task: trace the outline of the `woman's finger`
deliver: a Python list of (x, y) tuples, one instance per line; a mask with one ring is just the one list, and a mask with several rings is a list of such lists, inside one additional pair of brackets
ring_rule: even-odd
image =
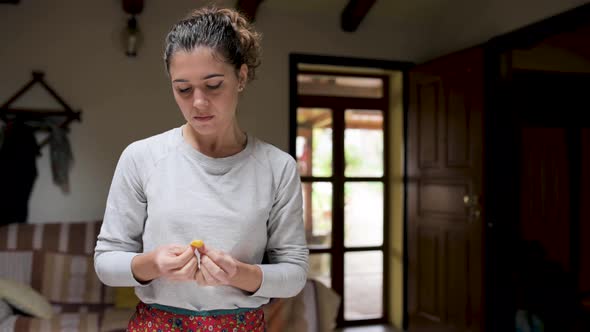
[[(194, 255), (190, 247), (184, 247), (184, 251), (178, 254), (167, 255), (162, 257), (163, 262), (162, 264), (166, 270), (172, 271), (180, 268), (187, 264), (188, 262)], [(170, 250), (168, 253), (172, 253)]]
[(196, 282), (201, 286), (212, 286), (214, 285), (209, 285), (202, 271), (204, 270), (200, 269), (199, 269), (196, 274), (195, 277)]
[(237, 262), (233, 257), (228, 254), (221, 251), (214, 250), (210, 250), (207, 256), (209, 258), (223, 271), (227, 281), (237, 274)]
[(190, 246), (186, 246), (181, 254), (176, 257), (177, 262), (181, 265), (179, 266), (184, 266), (190, 259), (194, 257), (194, 253), (192, 247)]
[(186, 247), (184, 246), (178, 245), (172, 244), (174, 245), (169, 245), (168, 248), (169, 253), (173, 254), (174, 255), (178, 255), (182, 254), (185, 251)]
[(173, 270), (169, 273), (170, 278), (185, 280), (192, 280), (196, 271), (197, 267), (197, 262), (196, 257), (194, 257), (188, 261), (185, 265), (179, 268)]
[(216, 279), (219, 283), (226, 284), (227, 284), (229, 280), (228, 281), (227, 273), (210, 259), (208, 256), (203, 256), (201, 263), (206, 269), (209, 274)]
[(197, 261), (196, 257), (192, 257), (189, 261), (182, 269), (180, 273), (181, 273), (181, 275), (187, 279), (191, 279), (193, 278), (197, 268)]
[(197, 248), (198, 252), (203, 255), (208, 253), (209, 250), (207, 246), (203, 243), (203, 245), (202, 246)]
[(216, 278), (212, 276), (210, 272), (207, 268), (207, 267), (202, 265), (200, 270), (202, 273), (206, 283), (209, 286), (216, 286), (220, 284), (220, 283)]

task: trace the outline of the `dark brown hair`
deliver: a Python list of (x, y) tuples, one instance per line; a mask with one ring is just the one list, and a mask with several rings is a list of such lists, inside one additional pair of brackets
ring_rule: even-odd
[(176, 23), (167, 35), (164, 56), (167, 72), (169, 72), (171, 58), (178, 50), (191, 51), (200, 46), (210, 47), (223, 57), (225, 61), (233, 66), (238, 72), (243, 63), (248, 66), (248, 81), (255, 78), (255, 70), (260, 64), (261, 49), (260, 44), (261, 37), (245, 17), (235, 10), (227, 8), (206, 7), (194, 11), (184, 19)]

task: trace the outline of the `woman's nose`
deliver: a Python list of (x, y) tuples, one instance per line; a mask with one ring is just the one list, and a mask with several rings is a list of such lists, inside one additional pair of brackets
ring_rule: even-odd
[(202, 93), (199, 89), (195, 89), (193, 99), (193, 106), (196, 108), (202, 108), (208, 106), (208, 101), (204, 93)]

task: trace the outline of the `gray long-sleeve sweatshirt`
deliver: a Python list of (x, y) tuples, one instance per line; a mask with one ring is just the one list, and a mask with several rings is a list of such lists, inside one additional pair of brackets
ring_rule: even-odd
[[(110, 286), (134, 286), (138, 296), (144, 303), (154, 303), (197, 311), (258, 307), (268, 302), (269, 298), (294, 296), (304, 287), (308, 268), (308, 254), (302, 220), (301, 185), (295, 162), (291, 156), (271, 145), (248, 135), (247, 145), (241, 152), (226, 158), (211, 158), (197, 151), (184, 140), (181, 127), (131, 144), (123, 152), (116, 168), (109, 193), (103, 222), (95, 250), (95, 269), (101, 281)], [(158, 278), (145, 285), (138, 283), (131, 273), (131, 259), (139, 253), (153, 251), (158, 245), (171, 244), (188, 245), (192, 239), (202, 239), (208, 246), (225, 251), (241, 262), (260, 265), (263, 273), (263, 280), (259, 290), (252, 294), (230, 286), (207, 287), (188, 281), (174, 281)], [(261, 264), (265, 251), (268, 255), (270, 264)]]

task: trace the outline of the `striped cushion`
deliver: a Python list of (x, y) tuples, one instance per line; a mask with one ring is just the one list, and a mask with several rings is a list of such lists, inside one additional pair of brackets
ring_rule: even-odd
[(47, 298), (57, 314), (50, 320), (46, 320), (18, 315), (9, 317), (0, 323), (0, 331), (94, 331), (123, 331), (132, 312), (123, 312), (120, 321), (104, 315), (110, 312), (114, 302), (114, 289), (101, 284), (96, 275), (93, 264), (93, 257), (96, 240), (100, 230), (101, 221), (72, 223), (16, 224), (0, 226), (0, 277), (29, 284)]
[(100, 230), (101, 221), (89, 222), (33, 224), (11, 224), (0, 227), (0, 266), (10, 266), (10, 269), (0, 267), (0, 277), (25, 283), (30, 285), (46, 297), (55, 307), (58, 312), (78, 312), (80, 305), (84, 306), (83, 310), (98, 311), (102, 310), (105, 305), (113, 303), (111, 291), (101, 284), (94, 270), (93, 256), (96, 239)]
[(33, 224), (11, 224), (0, 227), (0, 250), (42, 250), (52, 252), (56, 252), (76, 254), (92, 255), (95, 247), (97, 237), (100, 230), (101, 221), (93, 221), (91, 222), (67, 223)]
[(93, 257), (86, 255), (74, 255), (61, 253), (38, 251), (0, 251), (0, 266), (10, 266), (10, 269), (0, 269), (0, 278), (17, 281), (28, 284), (48, 299), (51, 303), (61, 307), (62, 311), (70, 308), (72, 304), (81, 305), (103, 305), (103, 287), (94, 270)]
[(81, 313), (68, 313), (56, 315), (51, 319), (42, 319), (19, 316), (14, 323), (13, 327), (13, 331), (20, 331), (24, 332), (29, 331), (35, 331), (39, 332), (43, 331), (52, 332), (72, 331), (87, 332), (100, 332), (99, 321), (100, 318), (98, 313), (93, 313), (83, 312)]

